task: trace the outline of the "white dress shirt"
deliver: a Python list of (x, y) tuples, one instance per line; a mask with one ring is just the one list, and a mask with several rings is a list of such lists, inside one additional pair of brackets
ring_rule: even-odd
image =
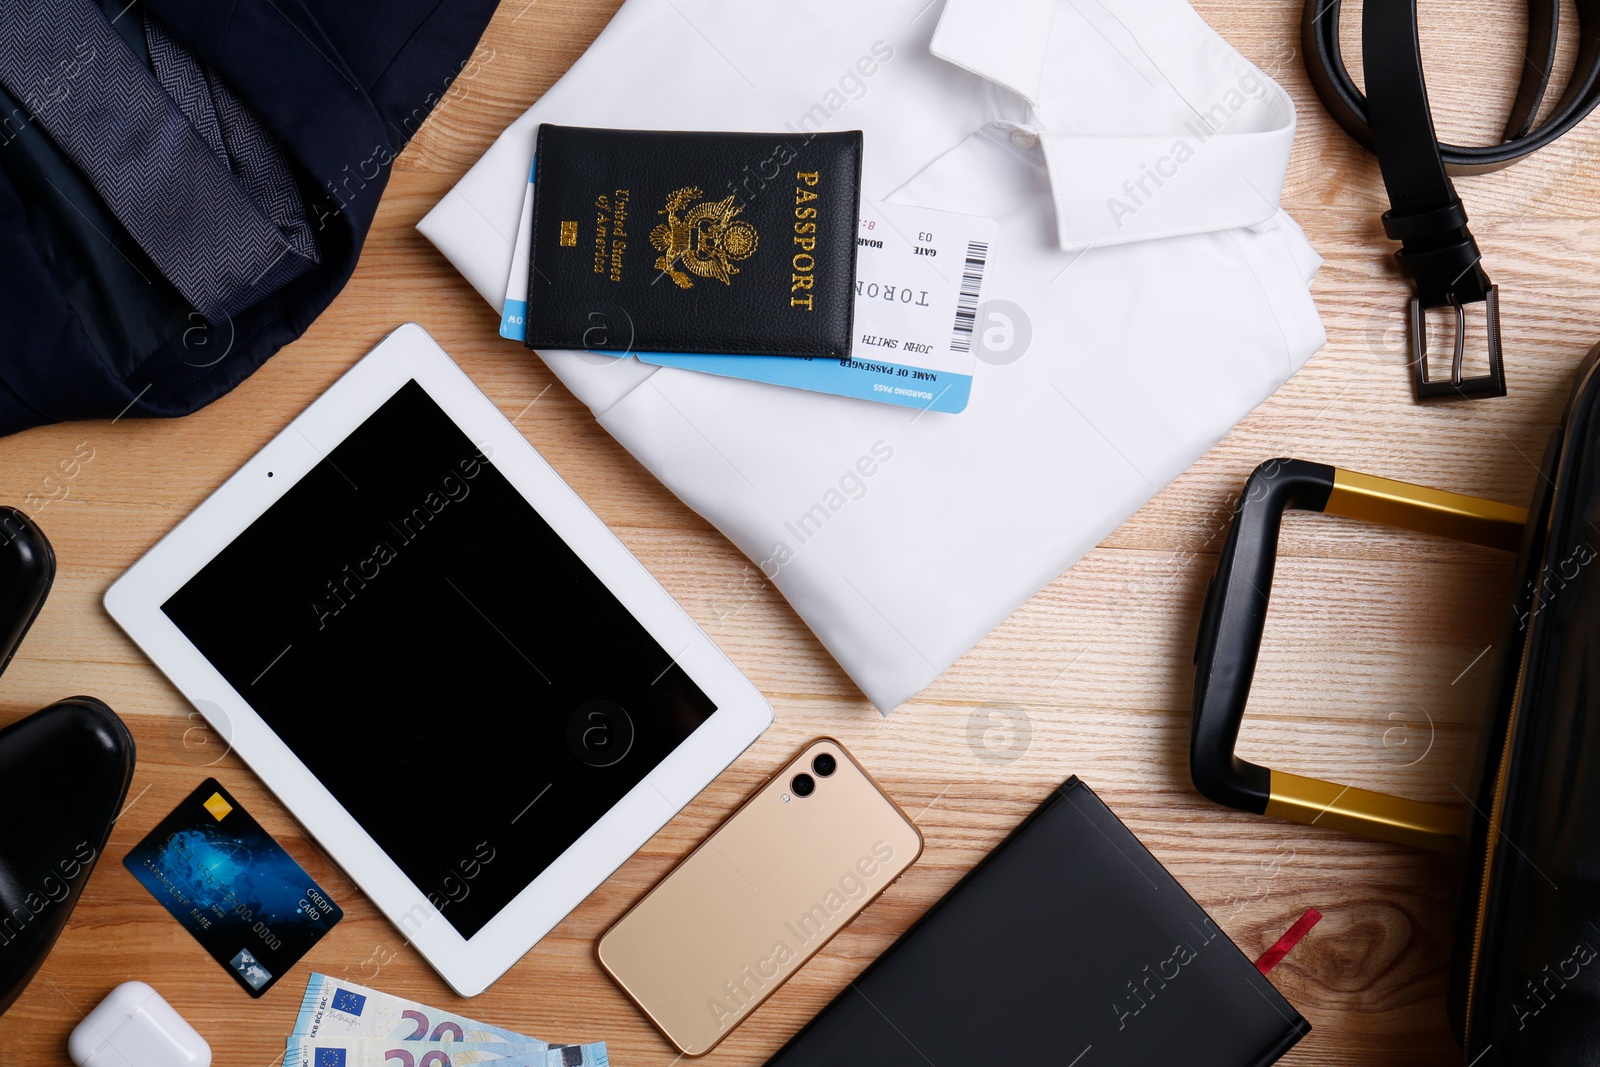
[(628, 451), (759, 565), (877, 707), (886, 713), (918, 692), (1021, 604), (1110, 533), (1300, 367), (1326, 340), (1307, 287), (1321, 261), (1278, 203), (1296, 120), (1288, 95), (1214, 33), (1183, 0), (944, 0), (819, 0), (630, 0), (563, 78), (507, 131), (419, 226), (499, 313), (538, 123), (624, 128), (789, 131), (862, 129), (866, 144), (861, 196), (990, 217), (999, 222), (978, 330), (988, 338), (965, 412), (926, 412), (579, 353), (545, 352), (541, 356)]

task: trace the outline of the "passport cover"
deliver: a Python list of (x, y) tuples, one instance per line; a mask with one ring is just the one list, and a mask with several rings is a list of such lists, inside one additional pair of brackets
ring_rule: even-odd
[(253, 998), (262, 996), (342, 918), (342, 910), (215, 779), (207, 779), (124, 858), (124, 865)]
[[(1105, 804), (1074, 776), (1055, 789), (1030, 816), (771, 1059), (766, 1067), (927, 1067), (930, 1055), (968, 1049), (961, 1062), (1096, 1067), (1144, 1067), (1180, 1063), (1188, 1067), (1259, 1067), (1273, 1063), (1309, 1031), (1311, 1027)], [(1253, 864), (1240, 877), (1259, 873)]]
[(860, 131), (807, 134), (613, 130), (541, 124), (537, 138), (533, 184), (526, 345), (530, 348), (847, 358), (851, 351), (862, 138)]

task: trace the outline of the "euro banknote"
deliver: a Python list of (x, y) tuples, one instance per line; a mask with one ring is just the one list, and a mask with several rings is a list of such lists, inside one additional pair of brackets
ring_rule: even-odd
[(285, 1067), (466, 1067), (481, 1064), (497, 1067), (609, 1067), (604, 1043), (558, 1045), (362, 985), (315, 972), (311, 976), (286, 1050)]
[(417, 1041), (354, 1039), (329, 1036), (314, 1038), (297, 1035), (288, 1038), (284, 1067), (609, 1067), (604, 1044), (549, 1046), (542, 1042), (518, 1043), (507, 1042)]
[(434, 1007), (320, 973), (312, 973), (292, 1033), (313, 1038), (332, 1033), (344, 1038), (365, 1038), (406, 1041), (468, 1041), (482, 1043), (499, 1041), (526, 1044), (546, 1044), (536, 1039)]

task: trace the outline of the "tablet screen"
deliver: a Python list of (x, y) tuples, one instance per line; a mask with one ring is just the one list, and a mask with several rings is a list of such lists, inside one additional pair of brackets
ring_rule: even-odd
[(714, 712), (714, 704), (419, 385), (409, 381), (161, 606), (163, 611), (465, 938), (469, 939)]

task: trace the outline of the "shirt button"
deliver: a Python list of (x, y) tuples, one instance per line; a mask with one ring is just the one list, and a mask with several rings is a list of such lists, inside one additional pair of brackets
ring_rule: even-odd
[(1024, 129), (1016, 128), (1010, 133), (1010, 139), (1014, 146), (1023, 149), (1028, 149), (1037, 145), (1038, 141), (1037, 135)]

